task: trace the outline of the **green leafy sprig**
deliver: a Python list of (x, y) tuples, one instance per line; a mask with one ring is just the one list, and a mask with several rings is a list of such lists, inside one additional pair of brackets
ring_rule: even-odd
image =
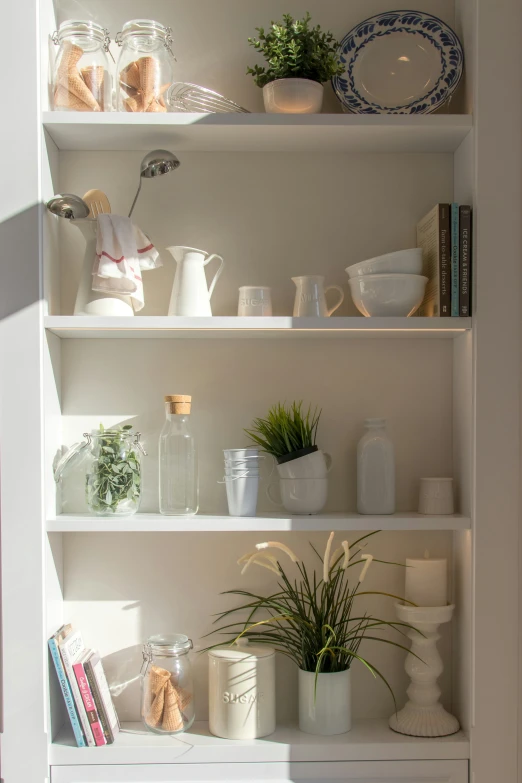
[(308, 12), (302, 20), (296, 20), (289, 14), (283, 15), (283, 21), (279, 23), (272, 21), (269, 29), (256, 28), (259, 38), (248, 38), (249, 44), (264, 57), (268, 64), (266, 68), (256, 65), (247, 69), (247, 73), (253, 75), (256, 84), (261, 87), (277, 79), (292, 78), (301, 78), (323, 83), (344, 72), (344, 66), (340, 63), (338, 51), (339, 43), (330, 32), (323, 33), (319, 25), (310, 27), (311, 16)]
[(103, 437), (96, 437), (93, 451), (94, 459), (86, 479), (86, 490), (88, 506), (96, 513), (103, 515), (108, 515), (116, 513), (123, 502), (134, 504), (139, 503), (141, 490), (141, 470), (139, 457), (134, 449), (127, 444), (132, 425), (106, 430), (100, 423), (99, 434)]

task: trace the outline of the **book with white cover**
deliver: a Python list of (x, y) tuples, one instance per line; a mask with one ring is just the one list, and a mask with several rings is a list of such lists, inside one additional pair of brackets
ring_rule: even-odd
[(114, 707), (110, 690), (105, 674), (102, 661), (98, 652), (94, 651), (85, 665), (88, 676), (92, 673), (95, 683), (95, 691), (94, 696), (100, 703), (102, 723), (107, 728), (109, 744), (114, 742), (115, 736), (119, 733), (120, 727), (118, 716)]
[(66, 673), (68, 678), (87, 743), (90, 747), (96, 745), (83, 701), (73, 669), (73, 665), (85, 650), (85, 647), (82, 635), (80, 631), (71, 631), (64, 639), (60, 639), (59, 644), (60, 653)]

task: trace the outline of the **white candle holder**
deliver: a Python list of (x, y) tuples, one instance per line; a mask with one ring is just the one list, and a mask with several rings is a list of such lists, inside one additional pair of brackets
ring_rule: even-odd
[(419, 631), (413, 630), (408, 631), (408, 635), (412, 642), (411, 651), (406, 657), (405, 669), (412, 682), (407, 690), (409, 700), (403, 709), (391, 716), (389, 723), (391, 729), (405, 735), (421, 737), (441, 737), (456, 733), (460, 728), (458, 720), (444, 709), (439, 700), (441, 691), (436, 682), (444, 670), (442, 659), (437, 649), (437, 641), (441, 638), (437, 632), (439, 625), (450, 621), (455, 607), (451, 605), (436, 607), (418, 607), (396, 604), (396, 609), (399, 620), (409, 624)]

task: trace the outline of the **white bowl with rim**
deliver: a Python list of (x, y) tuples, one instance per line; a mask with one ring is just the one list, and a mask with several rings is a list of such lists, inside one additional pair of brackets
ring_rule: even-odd
[(396, 274), (381, 274), (377, 275), (359, 276), (348, 280), (353, 301), (361, 314), (367, 317), (406, 317), (414, 314), (423, 301), (428, 278), (420, 275)]
[(421, 248), (413, 248), (411, 249), (401, 250), (366, 260), (350, 266), (345, 270), (349, 278), (378, 274), (402, 274), (421, 275), (423, 270), (423, 257)]

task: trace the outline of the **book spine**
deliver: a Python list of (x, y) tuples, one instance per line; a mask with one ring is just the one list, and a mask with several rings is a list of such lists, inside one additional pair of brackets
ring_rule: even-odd
[(79, 717), (82, 724), (84, 735), (88, 745), (92, 748), (95, 744), (94, 739), (83, 701), (73, 669), (72, 661), (69, 655), (69, 651), (65, 645), (60, 645), (60, 652), (63, 662), (70, 684)]
[(469, 205), (460, 206), (459, 214), (460, 224), (460, 241), (459, 245), (460, 255), (460, 291), (459, 302), (460, 316), (468, 318), (471, 314), (471, 213), (471, 209)]
[(74, 663), (73, 668), (85, 708), (96, 746), (102, 746), (107, 744), (99, 718), (94, 701), (85, 672), (83, 663)]
[(451, 316), (456, 317), (460, 316), (459, 291), (459, 207), (457, 203), (452, 203), (451, 206)]
[(87, 661), (84, 665), (85, 672), (99, 718), (107, 744), (111, 744), (115, 741), (106, 715), (103, 703), (91, 662)]
[(440, 298), (439, 315), (442, 317), (447, 317), (451, 315), (451, 262), (450, 219), (450, 208), (449, 204), (439, 204), (439, 253), (440, 287)]
[(54, 638), (50, 638), (48, 643), (51, 655), (55, 668), (71, 723), (76, 741), (78, 747), (85, 747), (86, 743), (83, 734), (78, 717), (75, 704), (71, 692), (68, 679), (62, 664), (57, 644)]

